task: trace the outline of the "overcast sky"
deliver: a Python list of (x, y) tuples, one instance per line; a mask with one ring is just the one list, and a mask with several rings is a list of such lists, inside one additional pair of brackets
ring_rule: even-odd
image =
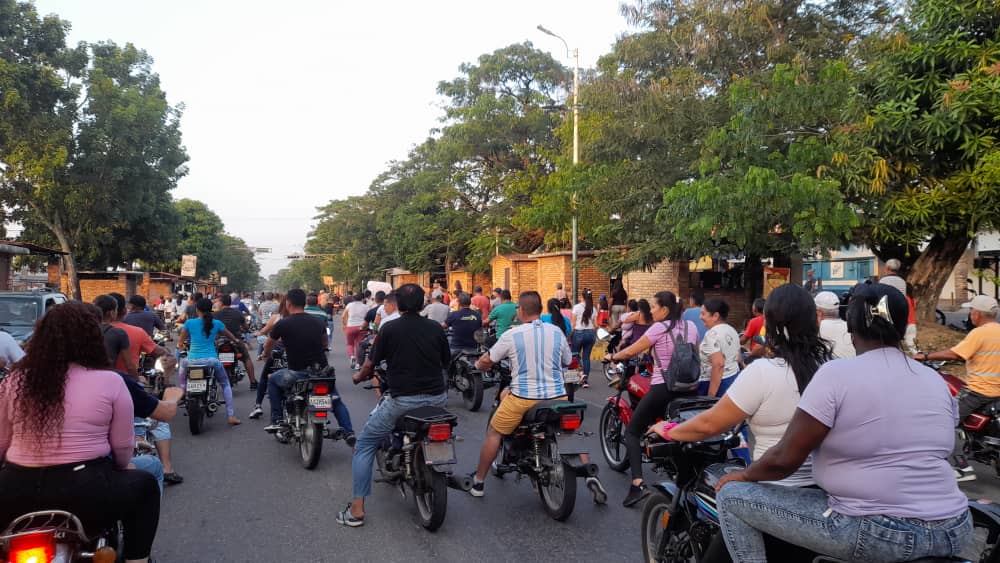
[(626, 28), (617, 0), (392, 0), (383, 2), (212, 0), (35, 0), (41, 14), (54, 13), (71, 22), (70, 42), (112, 40), (120, 44), (131, 42), (150, 53), (170, 102), (186, 106), (181, 124), (191, 168), (173, 195), (200, 199), (222, 217), (229, 232), (246, 240), (250, 246), (273, 248), (274, 254), (258, 256), (265, 276), (284, 266), (287, 253), (301, 250), (317, 207), (331, 200), (363, 193), (390, 160), (401, 159), (439, 123), (441, 101), (435, 92), (438, 81), (457, 77), (459, 64), (507, 45), (528, 40), (569, 64), (562, 43), (535, 30), (541, 23), (580, 48), (581, 66), (592, 66)]

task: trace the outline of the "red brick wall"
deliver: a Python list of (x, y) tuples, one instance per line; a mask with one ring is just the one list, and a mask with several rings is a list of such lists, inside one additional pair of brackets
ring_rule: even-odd
[[(84, 279), (80, 280), (81, 294), (82, 301), (89, 303), (99, 295), (115, 292), (120, 293), (127, 296), (127, 285), (123, 277), (116, 279)], [(70, 295), (68, 274), (64, 274), (62, 280), (62, 289), (63, 293)]]
[[(590, 288), (595, 294), (595, 299), (601, 295), (610, 293), (610, 277), (593, 265), (590, 259), (584, 258), (579, 261), (579, 272), (578, 277), (579, 289), (581, 293), (584, 288)], [(572, 269), (570, 263), (570, 287), (566, 288), (568, 293), (572, 293)]]
[(145, 293), (141, 293), (146, 298), (149, 303), (153, 303), (162, 295), (165, 297), (169, 297), (172, 291), (172, 283), (164, 281), (151, 281), (146, 286)]
[(623, 278), (623, 285), (630, 299), (651, 299), (654, 294), (660, 291), (670, 291), (682, 299), (686, 298), (689, 293), (689, 275), (687, 262), (665, 260), (657, 265), (650, 271), (636, 271), (626, 274)]
[(572, 279), (571, 260), (570, 256), (558, 256), (539, 257), (537, 267), (537, 280), (538, 286), (536, 289), (542, 296), (543, 303), (555, 295), (556, 287), (556, 283), (562, 283), (564, 291), (568, 294), (571, 290)]
[(751, 312), (752, 300), (748, 300), (745, 290), (732, 290), (704, 289), (705, 298), (722, 298), (729, 304), (730, 310), (727, 322), (739, 332), (744, 329), (747, 321), (751, 316)]
[(511, 280), (513, 284), (514, 271), (512, 262), (507, 258), (503, 256), (496, 256), (491, 260), (492, 280), (492, 288), (511, 289), (511, 288), (506, 287), (504, 273), (506, 268), (511, 270)]
[(516, 299), (521, 292), (532, 290), (537, 290), (538, 284), (538, 260), (519, 260), (514, 263), (516, 268), (512, 271), (511, 284), (511, 289), (512, 296)]

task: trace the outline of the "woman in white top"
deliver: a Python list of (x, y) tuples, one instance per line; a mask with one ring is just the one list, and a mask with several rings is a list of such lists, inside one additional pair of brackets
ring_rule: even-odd
[(342, 324), (345, 336), (346, 346), (351, 360), (352, 370), (358, 367), (356, 362), (357, 352), (357, 347), (360, 341), (359, 337), (363, 326), (365, 325), (365, 317), (369, 308), (363, 301), (363, 295), (360, 293), (354, 296), (354, 300), (347, 304), (342, 315)]
[(588, 379), (591, 365), (590, 356), (596, 341), (596, 334), (598, 309), (594, 306), (593, 294), (590, 289), (584, 288), (579, 303), (572, 308), (572, 316), (571, 351), (575, 354), (579, 354), (582, 369), (581, 378), (582, 387), (589, 388)]
[(698, 395), (718, 397), (723, 395), (728, 387), (733, 383), (740, 369), (740, 340), (737, 331), (726, 323), (730, 306), (722, 299), (712, 298), (704, 301), (701, 312), (701, 318), (707, 330), (699, 346), (701, 365), (701, 374), (698, 389)]

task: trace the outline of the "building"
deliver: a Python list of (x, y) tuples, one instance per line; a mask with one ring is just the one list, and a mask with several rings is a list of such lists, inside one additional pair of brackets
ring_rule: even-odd
[[(15, 284), (15, 281), (28, 281), (26, 280), (15, 280), (13, 269), (13, 260), (15, 256), (42, 256), (47, 257), (46, 275), (43, 285), (54, 288), (59, 286), (59, 280), (61, 264), (61, 257), (67, 253), (61, 251), (44, 247), (27, 242), (0, 240), (0, 290), (9, 291), (13, 289), (28, 289), (32, 287), (14, 287), (24, 285), (24, 283)], [(37, 286), (37, 283), (29, 283), (28, 285)]]
[[(573, 280), (572, 255), (569, 251), (531, 254), (509, 254), (496, 256), (491, 260), (492, 286), (509, 289), (515, 298), (520, 292), (532, 290), (539, 291), (544, 302), (555, 295), (556, 283), (561, 283), (566, 293), (571, 293)], [(589, 288), (597, 295), (610, 293), (612, 279), (597, 267), (592, 260), (600, 253), (596, 251), (579, 251), (580, 258), (578, 280), (580, 289)]]

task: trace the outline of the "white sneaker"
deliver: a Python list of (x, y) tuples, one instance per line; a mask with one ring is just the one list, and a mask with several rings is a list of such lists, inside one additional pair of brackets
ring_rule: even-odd
[(957, 482), (965, 482), (972, 481), (976, 480), (976, 476), (974, 472), (971, 467), (968, 467), (967, 470), (961, 470), (953, 467)]

